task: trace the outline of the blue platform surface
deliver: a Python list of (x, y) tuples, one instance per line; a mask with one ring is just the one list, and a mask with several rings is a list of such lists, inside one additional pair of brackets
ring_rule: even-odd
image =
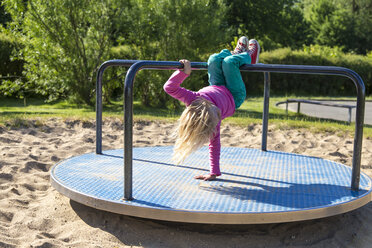
[[(92, 153), (70, 158), (55, 165), (52, 170), (51, 175), (53, 186), (72, 199), (100, 209), (137, 216), (159, 219), (172, 220), (172, 211), (188, 214), (181, 218), (176, 217), (174, 221), (189, 221), (203, 222), (204, 216), (211, 214), (218, 219), (218, 214), (223, 214), (224, 218), (219, 220), (225, 223), (229, 215), (240, 214), (240, 216), (255, 215), (255, 222), (247, 220), (243, 223), (260, 223), (260, 218), (270, 223), (270, 219), (265, 218), (265, 214), (298, 212), (295, 218), (283, 218), (284, 221), (293, 220), (311, 219), (312, 210), (316, 213), (314, 218), (337, 214), (357, 208), (371, 201), (371, 179), (361, 172), (360, 185), (360, 191), (354, 191), (350, 190), (351, 178), (351, 168), (342, 164), (320, 158), (276, 151), (263, 151), (255, 149), (228, 147), (221, 148), (221, 166), (222, 176), (214, 181), (204, 181), (192, 179), (195, 175), (209, 173), (208, 147), (204, 147), (193, 154), (181, 165), (175, 165), (171, 160), (173, 147), (146, 147), (133, 149), (133, 201), (123, 201), (123, 149), (106, 151), (99, 155)], [(302, 210), (307, 216), (297, 217)], [(206, 218), (208, 223), (220, 223)], [(148, 209), (152, 214), (142, 214)], [(158, 213), (151, 210), (160, 210), (158, 216), (153, 217)], [(274, 222), (280, 222), (278, 215)], [(237, 219), (232, 223), (240, 223)], [(319, 215), (321, 209), (325, 210)], [(190, 215), (197, 214), (195, 218)], [(353, 205), (354, 200), (357, 204)]]

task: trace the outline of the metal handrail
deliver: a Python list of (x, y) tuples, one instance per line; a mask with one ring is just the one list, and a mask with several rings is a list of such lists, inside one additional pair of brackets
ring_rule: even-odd
[(285, 101), (281, 101), (276, 103), (275, 106), (278, 106), (285, 103), (286, 105), (286, 114), (288, 114), (288, 104), (291, 103), (297, 103), (297, 114), (301, 113), (300, 112), (300, 109), (301, 103), (318, 105), (332, 107), (347, 108), (348, 110), (348, 124), (351, 124), (352, 114), (352, 109), (357, 107), (355, 105), (351, 105), (332, 103), (325, 103), (321, 101), (317, 100), (296, 99), (288, 99)]
[[(282, 101), (278, 102), (275, 104), (277, 106), (286, 103), (299, 103), (297, 102), (312, 104), (326, 106), (334, 107), (347, 108), (356, 108), (356, 106), (354, 105), (350, 105), (334, 103), (325, 103), (321, 101), (317, 100), (313, 100), (299, 99), (287, 99), (286, 101)], [(333, 100), (336, 101), (338, 100)]]
[[(102, 154), (102, 76), (106, 68), (113, 66), (117, 66), (130, 67), (125, 78), (124, 95), (124, 199), (129, 200), (133, 199), (132, 192), (132, 183), (133, 121), (133, 86), (136, 73), (140, 70), (144, 69), (173, 70), (182, 68), (183, 66), (180, 62), (172, 61), (118, 60), (111, 60), (103, 63), (99, 69), (97, 74), (96, 97), (96, 154)], [(347, 77), (352, 80), (356, 88), (357, 94), (357, 99), (355, 129), (352, 166), (351, 190), (359, 190), (360, 172), (361, 157), (364, 117), (365, 101), (365, 86), (360, 76), (355, 72), (349, 69), (341, 67), (294, 65), (257, 64), (255, 65), (245, 65), (239, 68), (242, 71), (263, 72), (265, 84), (264, 95), (263, 128), (261, 149), (266, 152), (269, 102), (270, 72), (279, 73), (309, 74), (332, 75), (337, 75)], [(192, 62), (190, 67), (194, 70), (207, 70), (207, 63), (199, 62)]]

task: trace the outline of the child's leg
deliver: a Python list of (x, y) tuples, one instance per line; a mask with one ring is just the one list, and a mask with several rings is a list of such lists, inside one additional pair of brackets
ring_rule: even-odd
[(208, 70), (209, 84), (212, 85), (226, 85), (226, 83), (222, 68), (222, 62), (227, 56), (231, 56), (231, 52), (229, 50), (225, 49), (220, 52), (221, 53), (211, 55), (208, 60)]
[(226, 82), (226, 86), (229, 90), (233, 96), (235, 103), (235, 109), (239, 108), (244, 101), (246, 96), (246, 91), (244, 83), (239, 69), (241, 65), (247, 64), (251, 64), (251, 59), (250, 55), (246, 52), (238, 54), (236, 54), (225, 58), (222, 63), (222, 67)]

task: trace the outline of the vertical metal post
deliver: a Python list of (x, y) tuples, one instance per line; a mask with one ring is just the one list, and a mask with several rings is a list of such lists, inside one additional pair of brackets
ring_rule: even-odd
[(129, 67), (139, 61), (135, 60), (110, 60), (105, 62), (100, 66), (100, 67), (97, 72), (96, 91), (96, 154), (102, 154), (102, 88), (103, 74), (105, 70), (109, 67), (114, 66), (118, 66)]
[(301, 102), (298, 102), (297, 107), (297, 114), (301, 113), (300, 112), (300, 110)]
[(286, 104), (286, 115), (288, 115), (288, 104), (289, 104), (287, 99)]
[(97, 73), (96, 92), (96, 154), (102, 154), (102, 82), (103, 74), (105, 67), (103, 64), (99, 69)]
[(363, 127), (364, 123), (365, 101), (365, 86), (362, 80), (358, 74), (350, 70), (353, 75), (352, 79), (355, 84), (357, 88), (357, 102), (356, 111), (355, 128), (354, 145), (352, 163), (352, 179), (351, 186), (352, 190), (359, 191), (360, 175), (361, 155), (362, 147)]
[(350, 126), (351, 122), (352, 113), (352, 109), (350, 106), (348, 109), (348, 115), (349, 113), (348, 118), (348, 123)]
[(123, 153), (124, 161), (124, 200), (133, 200), (132, 193), (132, 184), (133, 184), (132, 180), (133, 168), (132, 170), (133, 164), (133, 85), (135, 76), (140, 67), (138, 66), (140, 62), (138, 62), (131, 66), (127, 73), (125, 80), (124, 91), (124, 155)]
[[(124, 200), (133, 200), (132, 188), (133, 188), (133, 125), (133, 89), (134, 79), (138, 71), (142, 68), (146, 66), (152, 66), (149, 68), (166, 69), (171, 69), (180, 68), (181, 64), (180, 62), (174, 62), (142, 61), (138, 61), (131, 66), (128, 71), (125, 79), (124, 92)], [(192, 69), (201, 68), (205, 68), (207, 63), (191, 63)]]
[(268, 72), (264, 72), (264, 97), (263, 116), (262, 135), (262, 143), (261, 150), (263, 151), (267, 151), (267, 134), (268, 128), (269, 108), (270, 88), (270, 73)]

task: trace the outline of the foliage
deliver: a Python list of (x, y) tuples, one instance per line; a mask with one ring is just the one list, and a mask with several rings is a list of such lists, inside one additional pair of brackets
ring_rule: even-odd
[[(229, 32), (226, 25), (223, 21), (223, 17), (225, 9), (221, 1), (217, 0), (184, 1), (164, 0), (152, 0), (150, 1), (140, 0), (132, 3), (131, 14), (130, 32), (125, 36), (121, 36), (118, 40), (122, 46), (117, 51), (117, 55), (113, 58), (129, 58), (129, 53), (131, 59), (160, 60), (177, 61), (184, 58), (194, 61), (206, 61), (209, 54), (217, 52), (222, 48), (221, 44), (226, 44), (229, 37)], [(142, 101), (145, 105), (162, 106), (166, 105), (171, 108), (178, 108), (178, 102), (165, 94), (162, 86), (170, 75), (170, 71), (141, 71), (136, 78), (135, 87), (135, 96)], [(195, 72), (190, 80), (187, 80), (186, 86), (191, 89), (198, 89), (205, 85), (205, 73), (201, 73)]]
[(370, 51), (367, 53), (367, 57), (372, 59), (372, 51)]
[(305, 46), (303, 47), (303, 51), (307, 54), (315, 55), (319, 56), (328, 57), (342, 57), (346, 55), (342, 50), (342, 48), (338, 47), (330, 47), (318, 45), (311, 45), (309, 46)]
[[(333, 48), (316, 45), (314, 46), (306, 46), (301, 50), (292, 50), (289, 48), (284, 48), (262, 53), (259, 61), (268, 64), (282, 64), (305, 65), (337, 66), (344, 67), (351, 69), (358, 73), (362, 78), (366, 86), (366, 91), (367, 95), (372, 93), (372, 59), (365, 56), (344, 53), (338, 48)], [(312, 75), (271, 73), (271, 92), (275, 95), (299, 95), (322, 96), (356, 96), (355, 88), (351, 80), (345, 77), (335, 76)], [(262, 94), (263, 90), (263, 77), (262, 73), (244, 73), (243, 76), (246, 86), (248, 95), (253, 95)]]
[(37, 85), (37, 92), (49, 96), (50, 100), (67, 95), (77, 100), (90, 104), (95, 83), (95, 73), (99, 65), (107, 58), (111, 44), (110, 35), (114, 32), (112, 22), (121, 15), (122, 6), (126, 2), (110, 0), (98, 1), (93, 3), (87, 0), (58, 0), (44, 1), (38, 0), (34, 1), (4, 0), (5, 6), (14, 19), (9, 28), (25, 46), (19, 56), (26, 61), (25, 68), (27, 79)]
[(304, 0), (304, 14), (305, 18), (309, 23), (311, 28), (315, 43), (322, 45), (342, 47), (344, 51), (354, 52), (362, 54), (366, 54), (366, 52), (372, 50), (372, 6), (369, 0), (355, 0), (351, 1), (347, 0), (337, 0), (333, 1), (329, 0)]
[(13, 58), (11, 52), (20, 48), (21, 44), (17, 43), (13, 38), (9, 36), (4, 33), (0, 33), (0, 95), (8, 96), (12, 96), (22, 98), (28, 95), (32, 94), (33, 88), (36, 86), (24, 80), (24, 77), (22, 76), (23, 66), (23, 61)]
[(4, 76), (10, 76), (16, 74), (16, 75), (20, 75), (22, 71), (22, 63), (19, 62), (21, 61), (12, 61), (11, 56), (12, 58), (11, 52), (19, 46), (15, 40), (11, 37), (7, 35), (4, 33), (0, 33), (0, 74)]
[(312, 39), (310, 36), (310, 26), (308, 22), (304, 19), (303, 12), (301, 4), (300, 4), (295, 1), (293, 4), (285, 5), (283, 10), (281, 12), (281, 20), (282, 18), (281, 26), (278, 31), (279, 32), (276, 39), (285, 47), (291, 47), (292, 49), (296, 49), (300, 48), (304, 45), (308, 45), (312, 43)]
[(295, 0), (281, 0), (277, 1), (265, 0), (261, 1), (247, 0), (225, 0), (226, 5), (229, 7), (227, 15), (228, 24), (232, 27), (235, 35), (237, 36), (246, 35), (250, 38), (253, 38), (261, 41), (263, 50), (270, 50), (281, 47), (288, 47), (288, 46), (296, 48), (300, 47), (304, 44), (309, 44), (309, 40), (308, 36), (309, 30), (308, 24), (304, 21), (301, 5)]
[[(178, 60), (184, 58), (194, 61), (207, 61), (209, 55), (224, 48), (233, 49), (240, 35), (244, 35), (259, 40), (263, 52), (260, 57), (261, 63), (300, 64), (344, 66), (353, 69), (362, 76), (367, 86), (367, 93), (371, 92), (372, 11), (371, 0), (281, 0), (277, 1), (265, 0), (260, 1), (246, 0), (193, 0), (187, 1), (165, 0), (101, 0), (97, 1), (79, 0), (53, 0), (49, 1), (3, 0), (0, 9), (0, 71), (1, 77), (0, 94), (15, 97), (22, 97), (37, 94), (45, 95), (50, 101), (59, 98), (69, 98), (76, 101), (91, 104), (94, 97), (95, 75), (99, 65), (105, 60), (112, 59)], [(329, 95), (350, 94), (354, 89), (344, 78), (336, 77), (272, 74), (272, 80), (283, 83), (271, 85), (274, 94), (295, 94)], [(134, 96), (147, 106), (165, 106), (172, 109), (179, 108), (179, 102), (164, 93), (162, 86), (172, 72), (166, 71), (142, 70), (136, 77)], [(106, 104), (123, 96), (123, 78), (127, 69), (119, 68), (108, 68), (104, 75), (103, 93)], [(262, 73), (245, 73), (248, 95), (262, 94)], [(207, 85), (207, 75), (205, 71), (194, 71), (192, 76), (186, 80), (183, 86), (193, 91)], [(364, 57), (350, 54), (368, 54)]]
[[(25, 46), (18, 56), (26, 61), (25, 68), (27, 80), (37, 85), (37, 92), (49, 96), (50, 100), (66, 96), (89, 104), (93, 95), (97, 67), (105, 60), (111, 58), (124, 58), (121, 50), (110, 49), (116, 44), (129, 50), (130, 59), (175, 60), (186, 58), (195, 61), (205, 60), (208, 53), (215, 52), (222, 44), (226, 42), (229, 35), (226, 25), (223, 21), (224, 7), (220, 0), (188, 1), (184, 2), (171, 0), (153, 1), (135, 1), (103, 0), (96, 3), (86, 0), (67, 0), (37, 1), (5, 0), (6, 10), (12, 15), (13, 21), (8, 28)], [(145, 105), (165, 105), (168, 101), (177, 106), (177, 102), (165, 95), (162, 89), (162, 85), (169, 75), (169, 71), (156, 73), (140, 72), (136, 81), (136, 97), (140, 98)], [(122, 85), (116, 80), (105, 80), (104, 89), (105, 100), (108, 100), (112, 94), (116, 94)], [(123, 72), (114, 68), (109, 75), (117, 75)]]
[(7, 13), (6, 13), (4, 8), (0, 2), (0, 25), (5, 24), (11, 20), (10, 15)]

